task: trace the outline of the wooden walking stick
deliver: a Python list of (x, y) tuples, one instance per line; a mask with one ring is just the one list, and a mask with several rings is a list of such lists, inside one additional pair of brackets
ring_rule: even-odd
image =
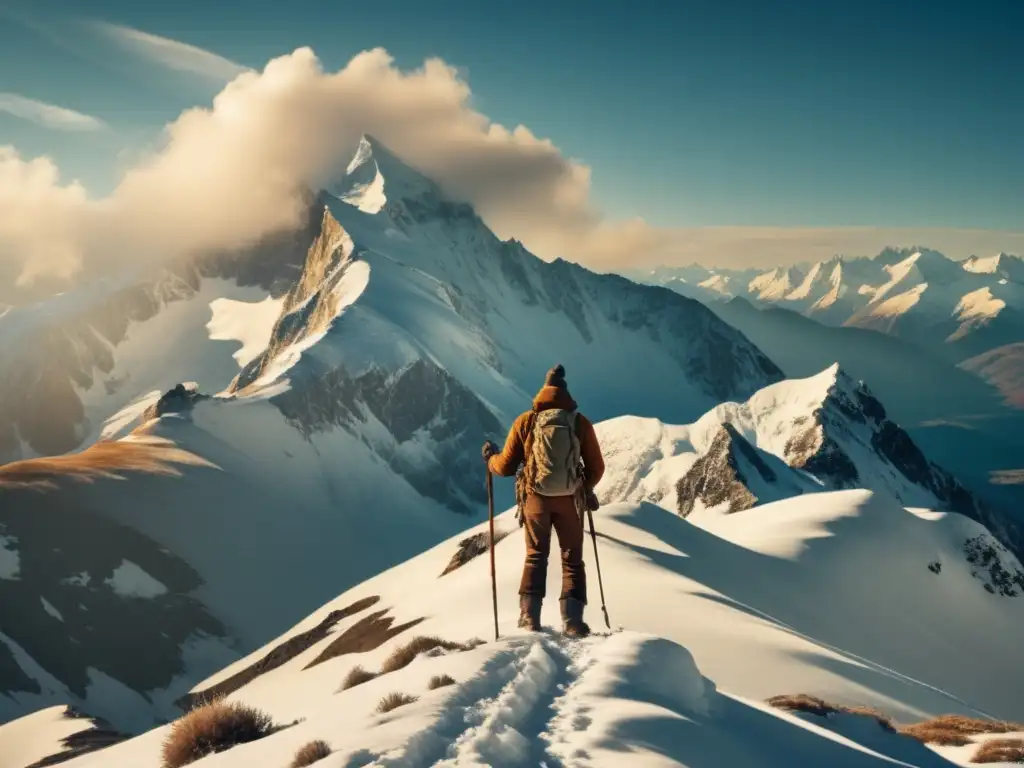
[(488, 467), (487, 474), (487, 485), (489, 520), (489, 539), (490, 563), (495, 640), (499, 640), (497, 599), (496, 578), (495, 551), (494, 508), (493, 476)]

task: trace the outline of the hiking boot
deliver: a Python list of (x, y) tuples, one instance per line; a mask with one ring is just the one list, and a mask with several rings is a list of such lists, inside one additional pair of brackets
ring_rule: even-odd
[(563, 634), (570, 637), (587, 637), (591, 632), (590, 628), (583, 620), (584, 603), (578, 600), (570, 598), (560, 600), (561, 615), (563, 622)]
[(519, 628), (532, 632), (537, 632), (541, 631), (541, 621), (540, 616), (543, 597), (536, 595), (520, 595), (520, 602), (521, 612), (518, 624)]

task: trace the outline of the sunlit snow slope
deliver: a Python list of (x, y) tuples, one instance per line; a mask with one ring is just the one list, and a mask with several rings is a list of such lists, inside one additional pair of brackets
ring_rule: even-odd
[[(323, 766), (540, 765), (829, 766), (945, 766), (955, 764), (916, 742), (881, 730), (873, 720), (796, 718), (765, 706), (765, 697), (803, 691), (842, 704), (872, 705), (903, 722), (945, 712), (1024, 718), (1018, 639), (1024, 628), (1024, 601), (997, 597), (982, 589), (962, 551), (964, 538), (987, 535), (978, 525), (958, 515), (904, 510), (889, 499), (862, 491), (843, 491), (787, 500), (696, 525), (650, 503), (609, 505), (596, 514), (607, 603), (615, 632), (573, 642), (552, 634), (526, 635), (514, 629), (524, 541), (510, 513), (499, 518), (499, 531), (511, 531), (497, 546), (500, 641), (493, 643), (487, 557), (476, 557), (450, 571), (462, 539), (485, 532), (480, 525), (339, 596), (281, 637), (197, 687), (195, 692), (215, 691), (266, 710), (279, 723), (299, 723), (267, 738), (205, 759), (202, 766), (286, 765), (299, 747), (313, 738), (325, 739), (334, 750)], [(477, 637), (490, 641), (472, 651), (430, 652), (405, 667), (343, 691), (342, 682), (355, 666), (375, 672), (394, 649), (419, 635), (463, 643)], [(166, 727), (69, 763), (69, 768), (157, 768)], [(397, 634), (374, 648), (361, 650), (345, 639), (381, 620)], [(383, 716), (373, 711), (381, 697), (395, 691), (420, 698)], [(438, 674), (451, 675), (455, 684), (431, 692), (426, 682)], [(590, 623), (602, 632), (596, 587), (591, 591)], [(262, 675), (252, 665), (277, 648), (276, 663)], [(557, 600), (546, 601), (543, 619), (549, 626), (557, 622)], [(558, 572), (549, 571), (549, 593), (557, 592)], [(593, 574), (594, 561), (588, 545), (587, 568)]]

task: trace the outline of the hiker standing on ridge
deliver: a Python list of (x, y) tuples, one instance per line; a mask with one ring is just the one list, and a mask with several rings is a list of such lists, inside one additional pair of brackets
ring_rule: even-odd
[(604, 474), (604, 462), (592, 423), (577, 411), (577, 405), (567, 389), (564, 366), (559, 365), (547, 372), (545, 383), (534, 399), (532, 409), (519, 416), (511, 427), (503, 451), (490, 441), (483, 446), (483, 456), (493, 474), (506, 477), (515, 475), (519, 522), (525, 529), (527, 552), (519, 593), (521, 613), (518, 626), (529, 631), (541, 631), (541, 608), (544, 597), (552, 527), (558, 537), (562, 563), (561, 616), (565, 635), (580, 637), (588, 635), (591, 629), (582, 619), (587, 593), (583, 556), (584, 539), (583, 514), (597, 505), (593, 490)]

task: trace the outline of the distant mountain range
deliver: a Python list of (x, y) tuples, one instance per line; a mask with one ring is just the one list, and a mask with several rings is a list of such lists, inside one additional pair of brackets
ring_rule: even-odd
[(824, 262), (763, 270), (748, 269), (738, 270), (708, 268), (697, 265), (628, 273), (634, 279), (665, 286), (699, 300), (745, 298), (758, 305), (791, 309), (827, 325), (871, 329), (912, 341), (956, 363), (1024, 338), (1024, 260), (1010, 253), (955, 262), (935, 250), (912, 247), (885, 249), (873, 258), (837, 256)]

